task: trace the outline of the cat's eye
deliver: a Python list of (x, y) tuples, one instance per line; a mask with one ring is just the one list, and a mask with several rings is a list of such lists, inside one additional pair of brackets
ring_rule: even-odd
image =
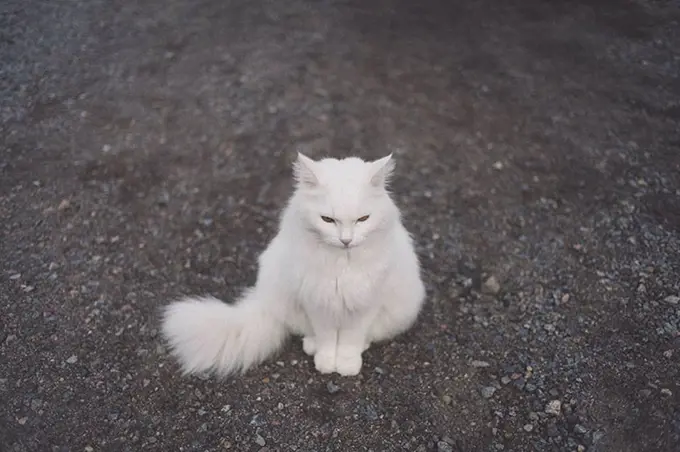
[(370, 215), (366, 215), (361, 217), (356, 220), (358, 222), (364, 222), (368, 220), (369, 216)]
[(333, 218), (325, 216), (321, 216), (321, 218), (324, 222), (329, 223), (335, 223), (335, 220)]

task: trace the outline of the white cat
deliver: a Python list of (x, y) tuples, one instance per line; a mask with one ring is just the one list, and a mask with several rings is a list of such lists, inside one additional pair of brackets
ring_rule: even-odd
[(409, 329), (417, 318), (425, 297), (418, 260), (409, 234), (402, 224), (399, 211), (389, 196), (386, 186), (394, 167), (392, 155), (370, 162), (357, 158), (313, 160), (299, 153), (294, 166), (297, 187), (282, 215), (279, 231), (259, 258), (259, 271), (254, 287), (247, 289), (235, 303), (230, 305), (211, 297), (187, 298), (169, 305), (164, 312), (162, 332), (186, 374), (211, 371), (223, 376), (236, 372), (242, 372), (266, 359), (280, 348), (289, 334), (302, 335), (304, 352), (313, 357), (316, 369), (322, 373), (336, 372), (345, 376), (358, 375), (362, 366), (362, 354), (372, 342), (388, 339)]

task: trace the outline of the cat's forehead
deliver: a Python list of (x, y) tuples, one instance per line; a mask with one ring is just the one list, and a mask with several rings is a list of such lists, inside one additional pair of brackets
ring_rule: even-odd
[(318, 175), (320, 182), (324, 189), (323, 193), (324, 203), (332, 210), (334, 215), (352, 217), (364, 211), (370, 203), (371, 195), (374, 189), (370, 184), (370, 173), (368, 169), (369, 165), (358, 158), (350, 158), (342, 160), (329, 159), (320, 161)]
[(344, 185), (365, 185), (368, 181), (371, 168), (370, 164), (356, 157), (341, 159), (334, 159), (330, 158), (324, 159), (316, 163), (316, 173), (322, 184), (327, 185), (339, 186)]

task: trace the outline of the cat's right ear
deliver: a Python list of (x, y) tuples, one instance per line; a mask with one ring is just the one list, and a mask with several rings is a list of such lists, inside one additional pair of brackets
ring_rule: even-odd
[(299, 152), (298, 151), (297, 160), (293, 163), (294, 176), (296, 180), (300, 185), (309, 188), (317, 187), (319, 183), (313, 169), (315, 162), (310, 158)]

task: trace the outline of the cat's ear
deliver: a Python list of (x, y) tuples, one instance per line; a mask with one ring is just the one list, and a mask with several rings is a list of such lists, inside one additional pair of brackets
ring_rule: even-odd
[(297, 158), (293, 165), (294, 175), (295, 179), (300, 185), (308, 188), (312, 188), (318, 186), (319, 182), (313, 170), (315, 162), (310, 158), (299, 152), (298, 153)]
[(395, 167), (395, 164), (392, 153), (387, 156), (371, 162), (373, 173), (371, 177), (371, 184), (376, 187), (386, 187), (389, 183), (391, 177)]

